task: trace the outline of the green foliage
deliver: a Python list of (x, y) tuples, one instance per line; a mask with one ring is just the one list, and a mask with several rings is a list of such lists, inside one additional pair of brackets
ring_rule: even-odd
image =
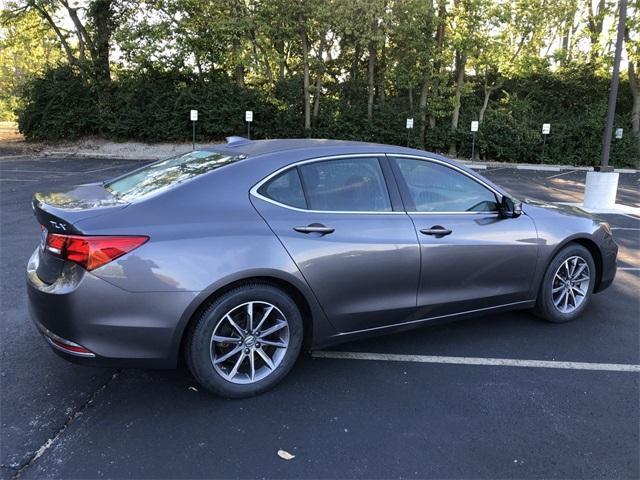
[[(191, 133), (189, 109), (199, 109), (198, 142), (221, 140), (228, 135), (245, 135), (244, 110), (254, 110), (253, 138), (301, 137), (305, 135), (300, 122), (303, 110), (300, 94), (303, 80), (298, 76), (278, 83), (269, 96), (259, 88), (239, 87), (225, 75), (203, 77), (177, 72), (147, 71), (139, 74), (123, 73), (114, 81), (105, 102), (98, 103), (92, 87), (67, 67), (61, 67), (31, 81), (23, 93), (25, 104), (19, 118), (20, 129), (31, 140), (52, 140), (76, 138), (87, 135), (99, 135), (118, 140), (133, 139), (151, 142), (170, 141), (189, 141)], [(561, 163), (579, 165), (595, 165), (599, 160), (606, 107), (608, 81), (581, 69), (512, 79), (496, 96), (476, 137), (476, 145), (484, 158), (504, 161)], [(360, 94), (367, 85), (355, 86), (360, 102), (348, 102), (342, 96), (327, 94), (317, 125), (309, 134), (314, 137), (359, 140), (406, 145), (408, 140), (404, 119), (412, 115), (408, 109), (407, 98), (401, 95), (389, 98), (383, 106), (377, 106), (371, 125), (367, 121), (366, 97)], [(482, 90), (467, 92), (463, 100), (465, 106), (458, 131), (452, 132), (444, 122), (426, 130), (427, 150), (446, 151), (451, 138), (459, 142), (461, 157), (470, 157), (471, 137), (469, 126), (482, 102)], [(624, 128), (627, 133), (622, 141), (613, 140), (612, 163), (617, 166), (637, 166), (636, 146), (627, 120), (631, 102), (628, 94), (621, 94), (616, 125)], [(551, 123), (552, 127), (543, 152), (542, 123)], [(410, 134), (409, 143), (417, 145), (418, 123)], [(332, 85), (330, 89), (340, 89), (340, 85)]]

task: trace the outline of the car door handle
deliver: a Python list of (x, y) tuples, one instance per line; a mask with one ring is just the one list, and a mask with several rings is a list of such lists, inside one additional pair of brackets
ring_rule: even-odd
[(420, 231), (422, 234), (435, 236), (440, 237), (448, 235), (452, 233), (452, 230), (444, 228), (444, 227), (437, 225), (435, 225), (430, 228), (426, 229), (421, 229)]
[(293, 227), (294, 230), (298, 232), (307, 234), (312, 233), (319, 233), (323, 235), (334, 233), (335, 229), (333, 228), (327, 227), (321, 224), (317, 223), (313, 223), (307, 226), (301, 226)]

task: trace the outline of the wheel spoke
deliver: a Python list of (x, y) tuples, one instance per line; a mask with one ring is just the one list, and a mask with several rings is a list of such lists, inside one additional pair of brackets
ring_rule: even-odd
[(581, 283), (585, 281), (587, 281), (591, 278), (587, 275), (586, 275), (584, 276), (583, 276), (574, 280), (574, 282)]
[(240, 345), (218, 358), (214, 359), (214, 364), (218, 364), (223, 362), (230, 358), (231, 357), (242, 351), (242, 345)]
[(563, 307), (565, 311), (567, 310), (568, 306), (569, 296), (568, 292), (565, 292), (564, 307)]
[(562, 301), (567, 293), (564, 289), (563, 291), (560, 296), (559, 296), (557, 300), (554, 300), (555, 305), (558, 307), (559, 307), (562, 302)]
[(247, 304), (247, 331), (252, 333), (253, 329), (253, 302), (251, 302)]
[(573, 260), (570, 273), (570, 277), (571, 279), (574, 275), (578, 262), (578, 258), (576, 257), (577, 258), (573, 258)]
[(287, 346), (287, 344), (285, 342), (281, 341), (279, 342), (267, 340), (260, 340), (260, 342), (262, 345), (266, 345), (273, 346), (279, 348), (286, 348)]
[(245, 334), (244, 332), (231, 317), (228, 313), (224, 318), (228, 321), (244, 340)]
[(287, 322), (280, 322), (266, 330), (259, 335), (260, 340), (261, 339), (268, 336), (277, 331), (287, 326)]
[(269, 315), (270, 315), (274, 308), (274, 306), (270, 305), (265, 311), (263, 315), (255, 329), (257, 331), (259, 331), (261, 327), (267, 319)]
[(274, 370), (275, 366), (272, 361), (270, 357), (260, 348), (256, 349), (256, 351), (263, 360), (270, 370)]
[(569, 290), (569, 294), (571, 297), (573, 301), (573, 307), (575, 308), (577, 307), (577, 303), (576, 298), (574, 293), (573, 288)]
[(229, 378), (233, 378), (237, 373), (240, 366), (247, 355), (243, 352), (242, 352), (240, 356), (236, 362), (232, 370), (228, 373)]
[(564, 286), (562, 285), (558, 287), (552, 289), (552, 293), (556, 293), (564, 289)]
[(574, 286), (572, 289), (574, 293), (584, 297), (586, 295), (580, 289)]
[(249, 355), (250, 367), (250, 375), (251, 381), (254, 381), (255, 377), (255, 351), (253, 350), (252, 349)]
[(239, 343), (243, 340), (242, 339), (238, 337), (230, 337), (214, 335), (213, 337), (212, 335), (212, 341), (216, 343)]
[(584, 271), (587, 266), (585, 262), (584, 264), (581, 264), (579, 268), (574, 272), (572, 277), (574, 280)]

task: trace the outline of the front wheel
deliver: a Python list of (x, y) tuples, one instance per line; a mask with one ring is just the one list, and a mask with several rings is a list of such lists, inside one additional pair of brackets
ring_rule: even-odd
[(212, 392), (225, 397), (236, 398), (253, 396), (275, 386), (291, 369), (300, 351), (303, 338), (303, 324), (299, 309), (289, 295), (272, 285), (257, 283), (240, 286), (216, 298), (196, 320), (188, 335), (186, 349), (187, 365), (200, 384)]
[(594, 288), (596, 276), (596, 267), (591, 253), (583, 246), (576, 244), (571, 244), (564, 248), (556, 255), (547, 269), (541, 285), (535, 309), (536, 314), (542, 318), (555, 323), (564, 323), (575, 319), (582, 313), (589, 303)]

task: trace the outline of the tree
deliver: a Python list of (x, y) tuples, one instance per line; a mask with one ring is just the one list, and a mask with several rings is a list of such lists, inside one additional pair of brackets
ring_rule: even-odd
[(3, 33), (0, 37), (0, 120), (14, 120), (14, 112), (18, 105), (19, 95), (21, 87), (29, 78), (35, 75), (42, 75), (47, 70), (54, 67), (60, 62), (64, 55), (55, 36), (46, 23), (34, 12), (28, 12), (15, 17), (8, 9), (0, 17), (0, 23)]

